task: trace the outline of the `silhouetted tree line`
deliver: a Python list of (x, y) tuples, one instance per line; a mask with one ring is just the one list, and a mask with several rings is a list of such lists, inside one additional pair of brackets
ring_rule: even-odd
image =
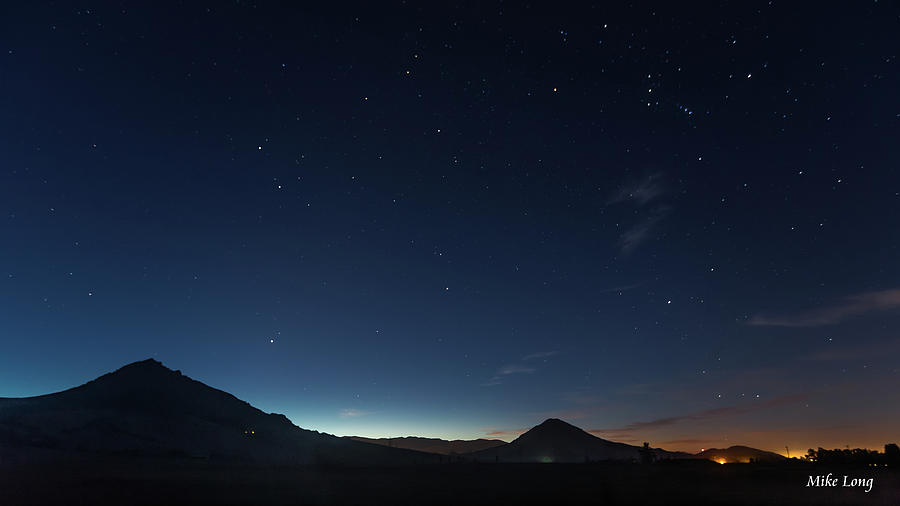
[(803, 458), (807, 461), (830, 465), (859, 466), (883, 465), (891, 467), (900, 467), (900, 449), (897, 444), (892, 443), (885, 445), (883, 454), (875, 450), (862, 449), (858, 448), (852, 449), (838, 449), (828, 450), (820, 447), (816, 450), (810, 448), (807, 453)]

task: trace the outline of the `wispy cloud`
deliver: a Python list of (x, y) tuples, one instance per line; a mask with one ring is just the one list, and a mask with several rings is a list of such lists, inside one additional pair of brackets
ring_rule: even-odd
[(837, 324), (846, 319), (867, 313), (900, 308), (900, 289), (866, 292), (846, 297), (838, 303), (810, 310), (792, 315), (770, 316), (764, 315), (756, 315), (749, 320), (749, 325), (766, 326), (799, 327), (814, 327)]
[(651, 233), (656, 227), (666, 216), (669, 212), (669, 208), (664, 206), (656, 209), (622, 234), (617, 243), (618, 248), (623, 255), (627, 255), (633, 251), (651, 237)]
[(501, 438), (508, 437), (513, 438), (517, 437), (525, 432), (530, 429), (521, 428), (523, 429), (488, 429), (485, 433), (486, 436)]
[[(611, 205), (628, 202), (642, 208), (659, 199), (667, 190), (663, 174), (659, 172), (655, 172), (639, 180), (628, 182), (619, 187), (607, 201), (607, 205)], [(627, 228), (620, 236), (616, 245), (622, 255), (627, 255), (632, 252), (651, 237), (653, 231), (669, 212), (670, 208), (663, 205), (651, 210), (636, 223)]]
[(523, 361), (527, 361), (536, 359), (545, 358), (551, 357), (559, 354), (559, 351), (545, 351), (543, 352), (538, 352), (527, 355), (522, 358)]
[(521, 363), (506, 365), (498, 369), (496, 373), (486, 382), (481, 386), (495, 386), (503, 383), (503, 379), (511, 375), (528, 374), (536, 372), (537, 368), (529, 364), (534, 364), (536, 360), (541, 359), (545, 362), (547, 358), (557, 355), (559, 352), (555, 350), (550, 351), (543, 351), (532, 353), (521, 358)]
[(513, 365), (507, 365), (503, 367), (499, 370), (497, 374), (503, 376), (514, 374), (528, 374), (532, 373), (536, 370), (531, 367), (524, 366), (512, 364)]
[(656, 172), (639, 180), (629, 182), (620, 186), (607, 202), (607, 205), (629, 201), (633, 202), (639, 206), (643, 206), (655, 199), (664, 193), (666, 189), (663, 176), (661, 172)]
[(354, 418), (368, 415), (373, 414), (373, 412), (350, 408), (340, 410), (339, 415), (342, 418)]
[(536, 371), (535, 368), (517, 364), (510, 364), (500, 368), (492, 378), (481, 385), (484, 386), (495, 386), (501, 384), (504, 377), (519, 374), (530, 374)]
[(635, 432), (668, 426), (688, 421), (701, 421), (713, 418), (742, 414), (783, 405), (797, 403), (807, 398), (807, 394), (796, 394), (777, 397), (770, 400), (743, 406), (729, 406), (705, 410), (676, 416), (660, 418), (648, 421), (634, 422), (619, 428), (603, 429), (594, 429), (587, 432), (597, 435), (601, 434), (618, 438), (630, 435)]

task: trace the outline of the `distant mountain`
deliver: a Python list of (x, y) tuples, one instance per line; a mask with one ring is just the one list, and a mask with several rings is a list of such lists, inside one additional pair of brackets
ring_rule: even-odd
[[(640, 447), (606, 440), (592, 435), (579, 428), (558, 419), (551, 418), (526, 432), (510, 443), (505, 445), (468, 454), (472, 458), (479, 461), (515, 462), (576, 462), (618, 460), (627, 461), (641, 460)], [(685, 458), (697, 458), (689, 454), (658, 449), (651, 449), (657, 459)]]
[(699, 457), (722, 463), (746, 463), (752, 460), (758, 462), (777, 462), (786, 460), (786, 457), (776, 453), (757, 449), (745, 446), (732, 446), (726, 449), (707, 449), (697, 454)]
[(409, 464), (436, 460), (436, 456), (413, 451), (366, 444), (299, 428), (282, 415), (265, 413), (230, 394), (210, 387), (163, 366), (160, 362), (150, 359), (128, 365), (75, 388), (53, 394), (26, 398), (0, 398), (0, 458), (8, 460), (13, 456), (27, 458), (40, 454), (82, 454), (191, 457), (226, 460), (306, 464), (319, 463), (342, 464)]
[(456, 455), (470, 453), (508, 444), (504, 441), (488, 439), (464, 440), (446, 440), (435, 438), (413, 437), (383, 438), (368, 438), (356, 436), (347, 436), (347, 438), (356, 441), (381, 445), (396, 448), (401, 448), (436, 454), (451, 455)]

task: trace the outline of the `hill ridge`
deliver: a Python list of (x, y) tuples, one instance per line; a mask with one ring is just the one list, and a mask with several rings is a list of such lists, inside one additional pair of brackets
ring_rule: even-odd
[(128, 364), (73, 388), (41, 396), (1, 400), (0, 405), (0, 447), (17, 449), (26, 455), (36, 448), (57, 453), (123, 454), (153, 456), (190, 456), (203, 458), (308, 464), (317, 462), (371, 464), (405, 464), (428, 461), (430, 456), (420, 452), (365, 444), (297, 427), (284, 414), (266, 413), (231, 394), (205, 384), (166, 367), (158, 360), (148, 359)]

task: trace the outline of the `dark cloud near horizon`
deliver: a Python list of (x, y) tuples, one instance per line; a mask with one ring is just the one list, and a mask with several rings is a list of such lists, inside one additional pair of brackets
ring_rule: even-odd
[(807, 398), (808, 394), (794, 394), (777, 397), (773, 399), (744, 406), (729, 406), (710, 409), (682, 415), (660, 418), (643, 422), (634, 422), (619, 428), (603, 429), (591, 429), (590, 433), (620, 435), (648, 429), (654, 429), (677, 424), (688, 421), (700, 421), (714, 418), (737, 415), (770, 408), (799, 402)]
[(885, 290), (861, 293), (849, 296), (837, 303), (791, 315), (770, 316), (764, 315), (758, 315), (751, 318), (748, 323), (755, 326), (810, 327), (814, 327), (838, 324), (848, 319), (877, 311), (885, 311), (900, 308), (900, 289)]

